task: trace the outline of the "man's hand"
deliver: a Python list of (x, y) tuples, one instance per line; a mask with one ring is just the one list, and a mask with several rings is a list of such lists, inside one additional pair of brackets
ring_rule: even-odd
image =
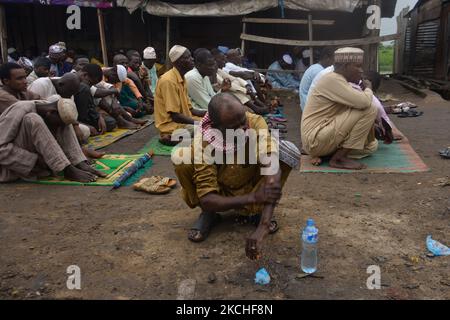
[(79, 126), (79, 124), (74, 124), (73, 127), (78, 140), (80, 143), (84, 143), (86, 141), (82, 141), (84, 140), (84, 136), (82, 131), (81, 130)]
[(363, 90), (368, 89), (366, 88), (372, 89), (372, 85), (371, 81), (370, 81), (366, 79), (365, 78), (362, 82), (362, 88)]
[(96, 128), (92, 126), (88, 126), (90, 130), (90, 135), (93, 136), (98, 136), (99, 134), (99, 133)]
[(231, 88), (231, 84), (232, 86), (230, 79), (224, 79), (224, 80), (221, 86), (221, 90), (222, 92), (226, 92), (230, 90)]
[(138, 99), (137, 102), (137, 106), (136, 113), (138, 113), (144, 110), (144, 103), (142, 99)]
[(258, 227), (255, 232), (250, 235), (246, 240), (246, 248), (245, 246), (246, 255), (249, 259), (254, 260), (258, 260), (261, 256), (261, 245), (264, 237), (267, 232), (262, 229), (263, 228)]
[(107, 126), (106, 128), (106, 123), (102, 115), (101, 114), (98, 121), (99, 133), (100, 135), (104, 134), (106, 132)]
[(264, 182), (260, 186), (253, 195), (254, 203), (260, 204), (265, 203), (276, 204), (280, 200), (282, 195), (281, 180), (281, 171), (278, 175), (270, 176), (266, 177)]

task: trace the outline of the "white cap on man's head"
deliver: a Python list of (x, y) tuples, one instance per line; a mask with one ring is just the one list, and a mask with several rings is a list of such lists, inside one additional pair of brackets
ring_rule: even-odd
[(188, 49), (185, 47), (178, 45), (176, 45), (172, 47), (169, 53), (169, 57), (171, 62), (173, 63), (177, 61)]
[(342, 48), (335, 51), (335, 55), (334, 55), (336, 64), (337, 63), (363, 63), (364, 59), (364, 52), (362, 49), (350, 47), (345, 47), (347, 48)]
[(17, 51), (15, 48), (8, 48), (7, 53), (10, 54), (11, 54)]
[(122, 82), (126, 80), (127, 76), (127, 72), (126, 68), (122, 65), (118, 65), (116, 66), (117, 70), (117, 73), (119, 81)]
[(294, 64), (293, 63), (293, 60), (291, 56), (289, 54), (285, 54), (284, 56), (283, 54), (283, 58), (282, 56), (284, 62), (290, 65)]
[(156, 52), (154, 48), (152, 47), (147, 47), (143, 52), (143, 59), (156, 59)]

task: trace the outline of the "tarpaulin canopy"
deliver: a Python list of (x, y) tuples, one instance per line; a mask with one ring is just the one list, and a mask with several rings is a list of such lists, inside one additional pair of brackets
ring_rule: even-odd
[(76, 5), (84, 7), (110, 8), (113, 6), (112, 1), (102, 0), (87, 1), (75, 0), (0, 0), (0, 3), (14, 3), (19, 4), (23, 3), (28, 4), (53, 5), (66, 5), (64, 6)]
[(131, 12), (141, 8), (145, 10), (150, 14), (158, 16), (174, 17), (213, 16), (237, 16), (244, 15), (277, 7), (281, 5), (288, 9), (310, 11), (335, 11), (352, 12), (362, 0), (285, 0), (281, 1), (277, 0), (263, 0), (253, 1), (231, 0), (223, 0), (211, 2), (191, 4), (177, 4), (155, 0), (117, 0), (117, 5), (125, 7)]

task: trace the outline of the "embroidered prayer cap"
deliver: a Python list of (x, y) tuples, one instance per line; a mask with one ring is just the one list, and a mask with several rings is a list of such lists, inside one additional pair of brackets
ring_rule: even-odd
[(73, 124), (77, 123), (78, 115), (77, 107), (76, 106), (73, 100), (69, 99), (60, 99), (58, 102), (57, 107), (59, 116), (66, 125)]
[(185, 47), (178, 45), (176, 45), (172, 47), (169, 53), (169, 57), (171, 62), (173, 63), (177, 61), (188, 49)]
[(156, 52), (154, 48), (152, 47), (147, 47), (143, 52), (143, 59), (156, 59)]
[(305, 49), (302, 53), (303, 58), (304, 58), (306, 59), (311, 57), (311, 52), (308, 48), (306, 51)]
[(117, 74), (120, 82), (122, 82), (126, 80), (127, 76), (127, 71), (125, 67), (121, 65), (118, 65), (116, 66), (117, 70)]
[(344, 48), (342, 48), (335, 51), (335, 62), (338, 63), (363, 63), (364, 59), (364, 51), (358, 48), (348, 47)]

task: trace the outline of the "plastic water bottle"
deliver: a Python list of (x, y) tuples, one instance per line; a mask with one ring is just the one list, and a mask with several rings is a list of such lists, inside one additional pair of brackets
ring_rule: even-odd
[(308, 219), (306, 228), (303, 230), (302, 237), (302, 245), (301, 264), (301, 268), (304, 273), (311, 274), (317, 271), (317, 250), (318, 234), (318, 230), (315, 226), (315, 223), (313, 219)]

